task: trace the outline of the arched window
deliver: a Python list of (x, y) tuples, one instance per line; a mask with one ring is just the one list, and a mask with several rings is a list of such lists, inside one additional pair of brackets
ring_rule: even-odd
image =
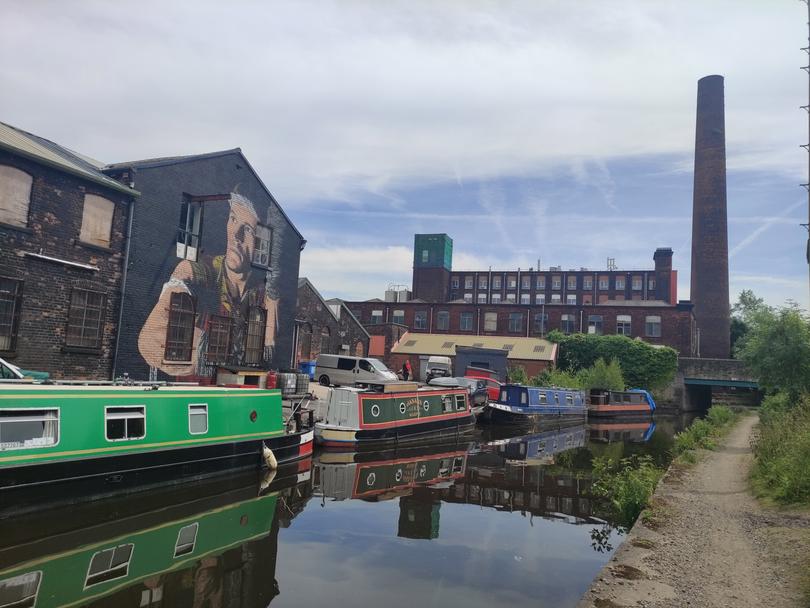
[(359, 340), (358, 340), (355, 345), (355, 356), (361, 357), (365, 355), (364, 350), (363, 342)]
[(299, 348), (299, 361), (309, 361), (312, 357), (312, 334), (313, 330), (311, 324), (305, 323), (300, 327)]
[(196, 303), (193, 297), (186, 293), (171, 293), (165, 352), (164, 356), (167, 361), (191, 361), (193, 344)]
[(29, 174), (14, 167), (6, 165), (0, 165), (0, 222), (14, 226), (27, 227), (28, 221), (33, 177)]
[(324, 327), (321, 332), (321, 336), (320, 353), (330, 353), (330, 343), (331, 333), (328, 327)]

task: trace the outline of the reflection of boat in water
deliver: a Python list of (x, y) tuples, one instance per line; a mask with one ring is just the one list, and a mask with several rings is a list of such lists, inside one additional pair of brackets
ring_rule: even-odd
[(371, 453), (366, 452), (344, 453), (321, 453), (316, 462), (316, 483), (324, 497), (336, 500), (353, 499), (366, 499), (383, 500), (393, 498), (419, 486), (430, 486), (440, 483), (447, 483), (464, 476), (468, 450), (465, 444), (445, 444), (424, 448)]
[(653, 420), (639, 421), (627, 421), (617, 420), (615, 421), (601, 421), (589, 424), (590, 436), (590, 441), (607, 442), (622, 441), (636, 443), (641, 443), (649, 441), (656, 429), (656, 424)]
[(584, 424), (576, 426), (545, 429), (526, 435), (490, 441), (482, 446), (483, 450), (494, 452), (508, 460), (524, 461), (537, 460), (541, 461), (550, 459), (553, 455), (568, 450), (585, 446), (587, 438), (587, 428)]
[(4, 606), (58, 606), (91, 603), (104, 597), (105, 603), (139, 606), (222, 605), (227, 598), (242, 597), (245, 606), (265, 607), (280, 591), (274, 578), (279, 524), (284, 525), (283, 518), (295, 515), (311, 495), (310, 459), (279, 468), (271, 482), (258, 471), (206, 481), (139, 495), (135, 501), (131, 496), (84, 504), (69, 510), (40, 511), (0, 522), (5, 532), (0, 539), (0, 597)]

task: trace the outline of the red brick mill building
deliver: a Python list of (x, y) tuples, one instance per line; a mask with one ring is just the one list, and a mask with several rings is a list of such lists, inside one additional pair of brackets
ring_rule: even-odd
[(419, 235), (415, 236), (412, 298), (402, 301), (386, 301), (378, 299), (345, 302), (349, 309), (374, 334), (373, 326), (392, 324), (406, 326), (411, 333), (542, 338), (554, 329), (565, 333), (618, 334), (673, 348), (685, 357), (695, 355), (695, 326), (691, 302), (677, 302), (677, 271), (672, 268), (672, 249), (660, 248), (653, 253), (654, 268), (633, 270), (548, 269), (456, 271), (452, 270), (452, 239), (446, 234)]

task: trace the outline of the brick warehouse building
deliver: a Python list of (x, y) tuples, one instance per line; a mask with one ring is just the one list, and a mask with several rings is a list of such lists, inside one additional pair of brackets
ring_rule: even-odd
[(677, 271), (672, 268), (672, 249), (660, 248), (653, 253), (654, 268), (641, 270), (565, 270), (553, 267), (548, 270), (476, 271), (453, 271), (452, 266), (452, 239), (446, 234), (414, 235), (413, 299), (405, 302), (388, 302), (377, 299), (345, 303), (367, 328), (391, 323), (407, 326), (411, 332), (527, 337), (541, 338), (554, 329), (567, 333), (620, 334), (671, 347), (683, 355), (693, 355), (695, 328), (691, 302), (677, 302)]
[(0, 123), (0, 356), (23, 368), (46, 371), (54, 378), (109, 379), (112, 370), (120, 308), (120, 294), (123, 278), (128, 219), (138, 192), (101, 173), (101, 165), (45, 139)]
[(370, 335), (340, 300), (325, 301), (311, 282), (305, 278), (299, 278), (296, 317), (297, 332), (296, 339), (296, 363), (313, 360), (321, 353), (334, 354), (343, 354), (355, 356), (366, 356), (369, 351)]
[(142, 192), (133, 221), (116, 374), (127, 373), (135, 379), (211, 379), (218, 364), (256, 368), (289, 368), (293, 363), (294, 326), (300, 253), (306, 242), (239, 149), (199, 155), (136, 161), (108, 165), (105, 172)]

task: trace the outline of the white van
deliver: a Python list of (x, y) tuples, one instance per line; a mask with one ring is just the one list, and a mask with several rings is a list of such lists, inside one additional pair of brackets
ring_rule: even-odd
[(317, 358), (315, 376), (321, 385), (350, 386), (357, 384), (380, 384), (398, 380), (396, 374), (387, 368), (383, 362), (373, 358), (365, 358), (328, 354), (320, 354)]

